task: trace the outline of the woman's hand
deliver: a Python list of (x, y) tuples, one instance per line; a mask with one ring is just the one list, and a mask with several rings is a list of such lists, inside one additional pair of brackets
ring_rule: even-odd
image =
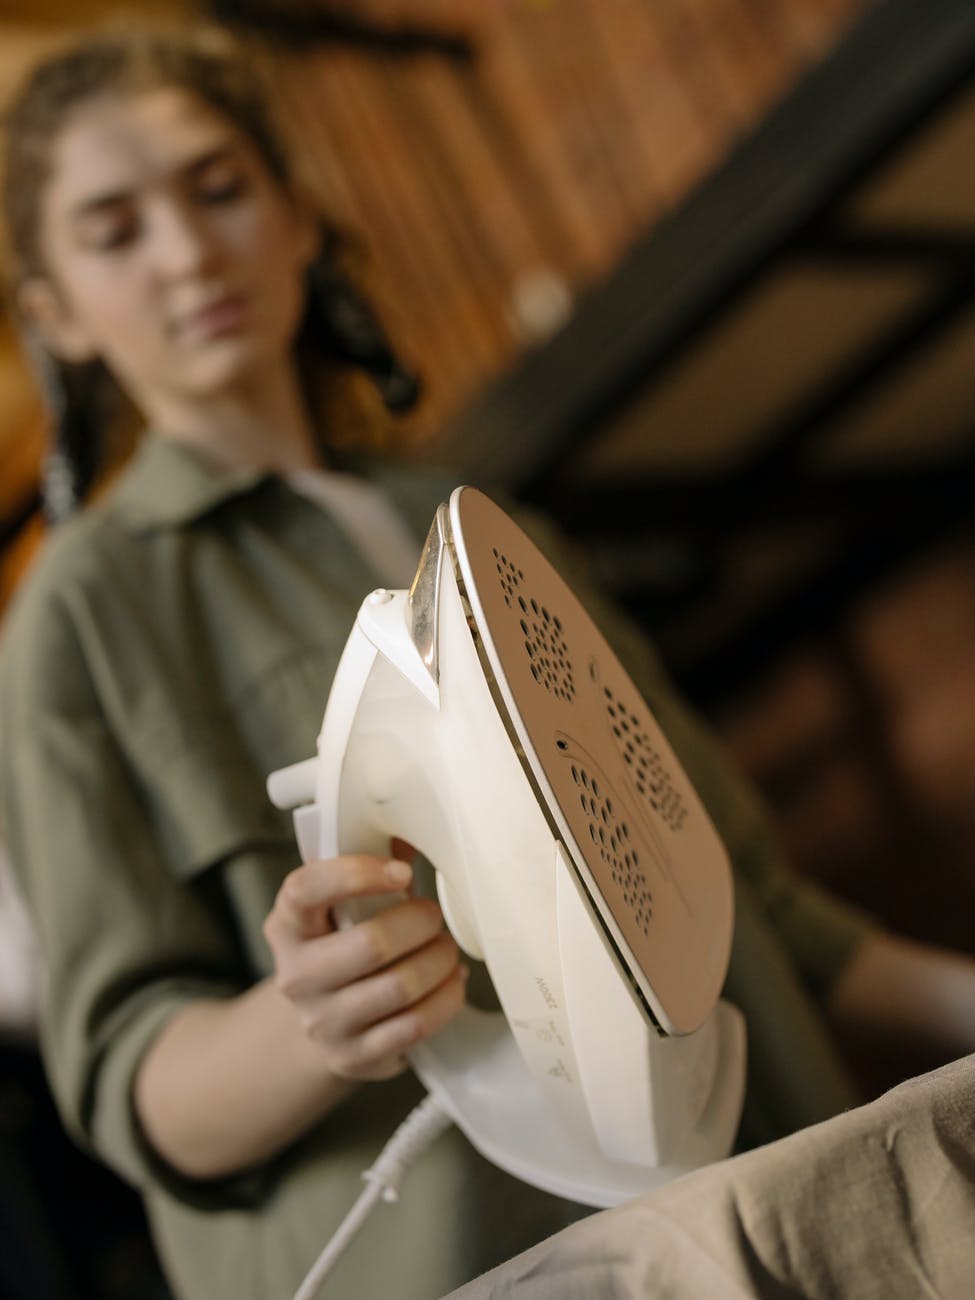
[(863, 1041), (865, 1035), (891, 1044), (900, 1049), (932, 1049), (940, 1061), (975, 1053), (975, 958), (968, 954), (949, 950), (878, 930), (866, 937), (837, 978), (829, 994), (827, 1008), (837, 1026)]
[(462, 1006), (467, 969), (460, 964), (457, 946), (445, 928), (437, 903), (409, 896), (344, 929), (336, 924), (334, 912), (343, 902), (406, 890), (412, 878), (412, 868), (405, 861), (362, 855), (349, 855), (305, 864), (286, 876), (263, 930), (275, 960), (277, 987), (296, 1009), (306, 1034), (324, 1049), (327, 1067), (340, 1079), (377, 1080), (393, 1077), (405, 1068), (404, 1053), (442, 1028)]

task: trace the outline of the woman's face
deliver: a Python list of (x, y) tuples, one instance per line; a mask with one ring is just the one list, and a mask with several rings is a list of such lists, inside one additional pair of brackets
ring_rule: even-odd
[(234, 124), (191, 92), (172, 86), (126, 94), (109, 93), (82, 106), (56, 139), (40, 209), (40, 243), (47, 275), (25, 287), (24, 302), (55, 351), (66, 360), (102, 359), (138, 404), (151, 407), (153, 396), (203, 398), (225, 392), (288, 360), (303, 307), (303, 271), (316, 251), (314, 223), (275, 179), (255, 145)]

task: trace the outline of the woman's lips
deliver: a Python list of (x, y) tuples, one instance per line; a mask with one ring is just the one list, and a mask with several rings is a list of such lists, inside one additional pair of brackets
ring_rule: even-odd
[(231, 294), (210, 303), (185, 317), (183, 326), (184, 332), (195, 338), (213, 338), (237, 332), (245, 322), (246, 312), (246, 302), (243, 296)]

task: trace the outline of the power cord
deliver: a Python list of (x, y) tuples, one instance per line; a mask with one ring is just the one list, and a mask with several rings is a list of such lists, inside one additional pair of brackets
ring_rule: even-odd
[(312, 1300), (321, 1285), (352, 1241), (379, 1200), (391, 1203), (398, 1199), (400, 1183), (411, 1163), (454, 1122), (429, 1093), (397, 1128), (374, 1163), (362, 1176), (367, 1185), (317, 1259), (294, 1296), (294, 1300)]

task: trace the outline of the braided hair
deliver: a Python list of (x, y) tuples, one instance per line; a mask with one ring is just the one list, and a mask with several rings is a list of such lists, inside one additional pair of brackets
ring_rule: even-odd
[[(40, 196), (48, 178), (54, 142), (76, 109), (90, 99), (109, 91), (138, 91), (164, 85), (185, 88), (212, 106), (250, 137), (273, 177), (285, 188), (293, 188), (293, 176), (262, 89), (238, 48), (225, 33), (207, 29), (144, 28), (132, 30), (111, 27), (39, 63), (5, 114), (7, 142), (3, 202), (14, 289), (30, 277), (46, 275), (38, 239)], [(388, 412), (404, 412), (414, 405), (420, 392), (417, 377), (398, 360), (375, 312), (342, 264), (342, 241), (337, 230), (324, 224), (320, 253), (308, 271), (305, 312), (294, 344), (309, 397), (321, 389), (317, 369), (334, 386), (343, 370), (365, 374)], [(103, 431), (117, 391), (103, 363), (68, 364), (53, 356), (30, 326), (24, 325), (25, 350), (35, 370), (52, 429), (42, 482), (46, 513), (55, 522), (70, 515), (87, 494), (101, 466)], [(377, 421), (359, 411), (358, 430), (377, 428)]]

